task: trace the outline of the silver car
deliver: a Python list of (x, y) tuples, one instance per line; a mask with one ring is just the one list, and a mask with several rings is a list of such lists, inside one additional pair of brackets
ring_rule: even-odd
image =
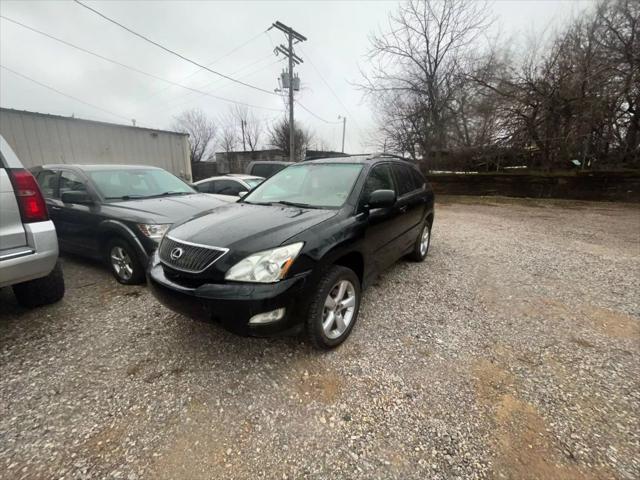
[(61, 267), (58, 261), (58, 246), (55, 228), (49, 218), (46, 205), (38, 184), (30, 172), (24, 168), (15, 154), (4, 138), (0, 135), (0, 287), (12, 286), (18, 302), (24, 306), (32, 307), (56, 302), (64, 296), (65, 286)]
[(240, 174), (227, 174), (227, 175), (211, 177), (196, 182), (192, 185), (199, 191), (205, 193), (230, 196), (235, 197), (239, 197), (245, 194), (264, 181), (264, 177)]

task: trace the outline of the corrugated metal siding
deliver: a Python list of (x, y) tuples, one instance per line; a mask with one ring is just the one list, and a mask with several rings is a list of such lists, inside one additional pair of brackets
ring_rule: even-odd
[(192, 178), (187, 136), (176, 133), (75, 119), (7, 109), (0, 109), (0, 133), (10, 145), (25, 166), (29, 168), (40, 165), (60, 163), (73, 164), (137, 164), (158, 166), (188, 180)]

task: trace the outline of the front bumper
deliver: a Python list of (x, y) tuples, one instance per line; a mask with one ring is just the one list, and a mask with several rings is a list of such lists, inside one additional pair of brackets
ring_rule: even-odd
[[(215, 284), (204, 284), (196, 288), (189, 288), (178, 284), (166, 277), (156, 252), (152, 258), (147, 272), (148, 284), (153, 294), (163, 305), (177, 312), (196, 319), (218, 321), (226, 329), (240, 335), (251, 336), (270, 336), (294, 329), (302, 319), (302, 310), (305, 304), (305, 293), (308, 287), (309, 273), (304, 274), (272, 284), (229, 283)], [(284, 317), (274, 323), (253, 325), (248, 322), (254, 315), (271, 311), (280, 308), (286, 308)]]

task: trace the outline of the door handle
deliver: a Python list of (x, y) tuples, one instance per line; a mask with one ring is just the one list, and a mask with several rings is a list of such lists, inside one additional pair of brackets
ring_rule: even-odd
[(49, 208), (52, 210), (56, 211), (61, 210), (61, 207), (54, 205), (48, 205), (48, 209)]
[(405, 206), (399, 207), (399, 211), (402, 213), (406, 213), (407, 209), (407, 208), (406, 204)]

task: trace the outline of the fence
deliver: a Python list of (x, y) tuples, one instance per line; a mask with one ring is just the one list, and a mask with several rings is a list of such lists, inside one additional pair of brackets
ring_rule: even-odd
[(561, 174), (519, 174), (497, 173), (462, 174), (426, 174), (436, 194), (463, 195), (482, 195), (489, 196), (496, 195), (516, 197), (543, 198), (558, 198), (582, 200), (640, 202), (640, 172), (576, 172)]

